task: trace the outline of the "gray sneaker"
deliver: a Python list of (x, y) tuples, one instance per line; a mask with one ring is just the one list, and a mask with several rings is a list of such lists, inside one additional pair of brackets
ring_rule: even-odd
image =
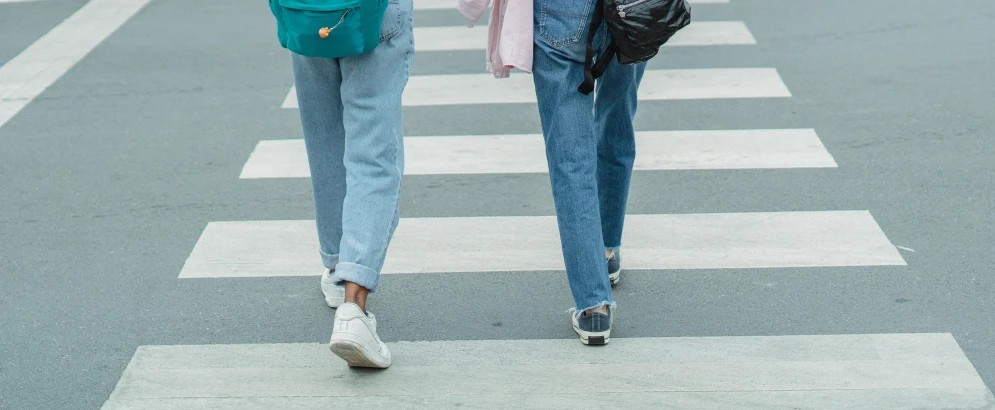
[(571, 312), (572, 322), (574, 330), (580, 337), (582, 343), (586, 345), (605, 345), (609, 343), (612, 323), (612, 317), (611, 308), (609, 307), (606, 314), (598, 313), (587, 314), (583, 312)]
[(614, 250), (611, 257), (607, 259), (607, 264), (609, 275), (609, 279), (612, 286), (618, 284), (620, 280), (621, 266), (621, 261), (620, 250)]

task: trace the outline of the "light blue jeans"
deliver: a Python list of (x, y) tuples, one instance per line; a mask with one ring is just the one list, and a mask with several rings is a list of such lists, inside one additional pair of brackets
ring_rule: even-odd
[[(614, 60), (596, 84), (595, 94), (585, 95), (576, 90), (583, 80), (587, 34), (590, 18), (596, 0), (534, 0), (534, 35), (535, 41), (533, 71), (564, 260), (576, 309), (583, 310), (613, 303), (604, 250), (620, 248), (631, 171), (635, 156), (635, 145), (633, 123), (637, 105), (637, 90), (645, 69), (645, 64), (623, 65)], [(606, 48), (610, 37), (603, 24), (595, 40), (596, 55)]]
[(389, 243), (399, 220), (399, 196), (404, 164), (402, 133), (402, 93), (407, 83), (414, 52), (412, 26), (412, 0), (390, 0), (384, 16), (379, 46), (371, 52), (338, 59), (313, 58), (292, 54), (292, 64), (303, 131), (310, 169), (321, 258), (325, 267), (335, 270), (333, 280), (354, 282), (372, 291), (376, 290)]

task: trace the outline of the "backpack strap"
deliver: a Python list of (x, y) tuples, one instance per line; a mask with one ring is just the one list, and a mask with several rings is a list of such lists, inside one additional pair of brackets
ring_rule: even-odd
[(603, 52), (599, 57), (592, 69), (592, 74), (594, 78), (600, 78), (604, 73), (614, 57), (616, 57), (617, 49), (614, 41), (611, 41)]
[[(588, 31), (586, 46), (586, 53), (584, 67), (584, 82), (578, 87), (578, 91), (586, 95), (590, 94), (594, 89), (596, 79), (602, 75), (607, 65), (604, 61), (604, 57), (599, 58), (598, 64), (594, 67), (594, 40), (598, 29), (603, 20), (604, 0), (597, 0)], [(613, 44), (609, 47), (612, 55), (615, 53)], [(593, 70), (598, 67), (598, 72)]]

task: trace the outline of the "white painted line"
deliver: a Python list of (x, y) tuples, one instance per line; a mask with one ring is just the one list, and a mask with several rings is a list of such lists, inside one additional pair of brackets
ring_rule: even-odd
[(488, 27), (485, 25), (480, 25), (470, 28), (457, 26), (441, 27), (415, 27), (413, 31), (415, 47), (416, 51), (445, 51), (468, 50), (481, 50), (486, 49), (488, 33)]
[[(755, 268), (906, 265), (905, 261), (867, 211), (752, 213), (653, 215), (628, 215), (623, 240), (626, 270)], [(552, 216), (516, 216), (509, 217), (402, 218), (392, 242), (382, 272), (386, 274), (464, 272), (564, 271), (556, 219)], [(321, 274), (314, 220), (258, 221), (212, 222), (208, 224), (179, 274), (180, 278), (309, 276)]]
[(296, 87), (294, 84), (286, 96), (282, 104), (282, 109), (298, 109), (299, 107), (296, 92)]
[(899, 249), (911, 252), (916, 252), (915, 250), (907, 247), (899, 246), (895, 246)]
[[(414, 0), (414, 10), (443, 10), (448, 9), (455, 10), (457, 0)], [(729, 0), (690, 0), (689, 3), (694, 4), (706, 4), (729, 3)]]
[(0, 68), (0, 128), (4, 125), (39, 95), (43, 92), (144, 6), (150, 0), (91, 0), (71, 16), (54, 28)]
[[(640, 132), (636, 135), (638, 153), (634, 166), (635, 170), (767, 169), (790, 168), (834, 168), (838, 165), (812, 129), (773, 129), (769, 130), (739, 130)], [(548, 173), (542, 135), (500, 135), (496, 136), (467, 136), (411, 137), (405, 139), (405, 175), (529, 173)], [(262, 140), (249, 157), (240, 175), (241, 179), (270, 178), (310, 178), (307, 156), (303, 139), (286, 140)]]
[[(388, 343), (395, 361), (390, 370), (373, 372), (349, 370), (342, 361), (328, 352), (326, 344), (280, 344), (140, 346), (102, 409), (295, 409), (331, 407), (400, 408), (452, 408), (472, 402), (472, 408), (730, 408), (766, 409), (777, 408), (930, 408), (985, 408), (994, 397), (950, 334), (852, 335), (679, 338), (616, 338), (593, 356), (590, 349), (571, 339), (404, 342)], [(612, 383), (588, 383), (578, 392), (576, 375), (611, 374)]]
[(459, 395), (419, 396), (415, 399), (409, 397), (376, 395), (360, 396), (260, 397), (129, 399), (115, 400), (107, 403), (103, 410), (268, 410), (275, 409), (298, 410), (356, 408), (408, 410), (466, 408), (466, 399), (472, 399), (472, 409), (579, 409), (594, 408), (617, 409), (659, 409), (710, 410), (731, 408), (749, 410), (790, 409), (795, 410), (851, 409), (858, 410), (907, 409), (926, 410), (985, 409), (992, 399), (990, 393), (983, 389), (887, 389), (865, 390), (824, 389), (804, 391), (650, 392), (579, 392), (569, 393), (475, 394), (470, 397)]
[(455, 11), (456, 9), (457, 0), (414, 0), (414, 10), (438, 10), (449, 9)]
[[(670, 47), (681, 46), (743, 45), (753, 45), (757, 42), (744, 23), (739, 21), (706, 21), (704, 22), (695, 22), (677, 33), (666, 45)], [(469, 50), (486, 50), (488, 30), (484, 24), (473, 28), (459, 27), (414, 27), (415, 46), (417, 51), (446, 51)]]
[[(639, 100), (663, 100), (791, 97), (790, 93), (775, 68), (724, 68), (712, 69), (647, 70), (639, 89)], [(505, 79), (494, 79), (492, 74), (459, 74), (453, 75), (411, 76), (401, 100), (404, 106), (460, 105), (469, 104), (536, 103), (536, 98), (532, 75), (514, 75)], [(297, 109), (296, 90), (292, 88), (284, 101), (283, 108)]]
[(740, 21), (700, 21), (692, 23), (677, 33), (667, 42), (664, 46), (701, 46), (724, 45), (756, 45), (756, 41), (744, 22)]

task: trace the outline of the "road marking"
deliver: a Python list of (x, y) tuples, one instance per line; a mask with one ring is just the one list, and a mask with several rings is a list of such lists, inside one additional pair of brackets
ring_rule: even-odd
[[(441, 10), (448, 9), (455, 10), (457, 2), (457, 0), (414, 0), (414, 10)], [(721, 4), (729, 3), (729, 0), (690, 0), (689, 3), (694, 4), (716, 4), (723, 3)]]
[[(639, 88), (639, 100), (663, 100), (790, 97), (791, 94), (775, 68), (715, 68), (705, 69), (647, 70)], [(492, 74), (458, 74), (454, 75), (427, 75), (410, 77), (402, 99), (403, 106), (463, 105), (469, 104), (536, 103), (536, 98), (532, 75), (514, 75), (505, 79), (494, 79)], [(298, 109), (296, 90), (291, 88), (283, 103), (283, 108)]]
[[(983, 408), (993, 401), (992, 394), (950, 334), (861, 334), (847, 335), (673, 338), (615, 338), (596, 354), (573, 339), (404, 342), (389, 343), (395, 363), (387, 371), (359, 371), (349, 369), (322, 344), (279, 344), (140, 346), (102, 409), (199, 409), (348, 408), (358, 404), (368, 408), (441, 408), (468, 407), (479, 408), (570, 408), (589, 407), (660, 408), (858, 408)], [(581, 391), (577, 391), (577, 374), (611, 374), (608, 383), (586, 383)]]
[[(753, 45), (757, 42), (743, 21), (705, 21), (695, 22), (677, 33), (666, 45), (670, 47), (681, 46), (745, 45)], [(416, 51), (445, 51), (468, 50), (485, 50), (487, 43), (488, 30), (486, 25), (480, 25), (473, 28), (459, 27), (414, 27), (414, 34)]]
[(414, 10), (436, 10), (447, 9), (456, 10), (457, 0), (414, 0)]
[[(634, 164), (634, 170), (772, 169), (785, 168), (834, 168), (838, 165), (812, 129), (772, 129), (768, 130), (665, 131), (638, 132), (636, 145), (639, 151)], [(548, 173), (542, 135), (499, 135), (495, 136), (463, 136), (409, 137), (405, 139), (405, 175), (531, 173)], [(259, 142), (243, 167), (240, 179), (268, 178), (309, 178), (310, 174), (304, 142), (300, 139), (285, 140), (264, 140)]]
[(141, 9), (150, 0), (91, 0), (71, 16), (54, 28), (0, 68), (0, 128), (4, 125), (89, 53)]
[[(874, 266), (905, 265), (905, 261), (868, 211), (827, 211), (823, 212), (794, 212), (652, 215), (628, 215), (623, 239), (626, 269), (633, 270)], [(510, 217), (470, 217), (402, 218), (394, 236), (382, 272), (386, 274), (464, 272), (564, 271), (556, 220), (555, 216), (514, 216)], [(310, 220), (240, 221), (212, 222), (207, 225), (179, 274), (182, 279), (197, 278), (303, 276), (319, 275), (323, 269), (319, 260), (315, 222)]]

